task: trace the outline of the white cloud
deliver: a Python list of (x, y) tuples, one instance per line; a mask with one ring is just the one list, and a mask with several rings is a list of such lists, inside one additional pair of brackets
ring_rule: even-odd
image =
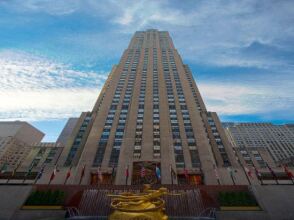
[(81, 4), (81, 0), (73, 0), (67, 1), (69, 0), (64, 0), (54, 1), (54, 3), (50, 0), (19, 0), (15, 0), (13, 1), (6, 2), (4, 1), (0, 2), (0, 4), (6, 5), (15, 8), (15, 10), (29, 12), (34, 12), (38, 13), (39, 12), (43, 12), (47, 13), (51, 15), (61, 16), (70, 14), (76, 12), (79, 8)]
[(44, 120), (48, 120), (65, 118), (74, 116), (78, 116), (83, 111), (90, 111), (92, 108), (101, 89), (88, 88), (84, 89), (67, 89), (61, 88), (59, 89), (45, 89), (26, 91), (0, 91), (0, 120), (22, 120), (27, 121)]
[[(220, 66), (265, 67), (272, 67), (284, 60), (283, 64), (291, 62), (285, 57), (281, 58), (277, 56), (273, 58), (242, 54), (241, 50), (253, 42), (260, 42), (278, 47), (284, 50), (293, 46), (286, 40), (293, 39), (294, 31), (291, 25), (294, 21), (294, 2), (290, 0), (281, 1), (269, 0), (264, 1), (248, 0), (237, 1), (229, 0), (207, 1), (203, 0), (195, 1), (186, 1), (148, 0), (137, 1), (127, 0), (102, 0), (98, 1), (90, 0), (60, 0), (53, 3), (49, 0), (26, 0), (22, 1), (11, 1), (3, 3), (8, 9), (35, 13), (39, 12), (56, 16), (60, 16), (76, 13), (78, 17), (85, 14), (87, 18), (92, 17), (89, 21), (103, 23), (103, 37), (96, 38), (95, 34), (100, 31), (88, 30), (84, 33), (69, 33), (72, 38), (77, 38), (76, 45), (87, 43), (89, 51), (113, 51), (113, 47), (126, 48), (115, 41), (115, 47), (111, 42), (114, 34), (117, 39), (124, 35), (119, 34), (131, 34), (138, 30), (143, 30), (147, 28), (156, 28), (170, 31), (178, 49), (183, 57), (194, 62)], [(125, 40), (120, 43), (125, 44)], [(91, 36), (95, 37), (93, 41)]]
[(294, 116), (292, 110), (294, 103), (294, 99), (292, 95), (291, 91), (294, 92), (293, 89), (289, 88), (289, 94), (287, 91), (275, 90), (269, 87), (265, 86), (261, 86), (257, 87), (244, 84), (220, 83), (198, 83), (199, 88), (208, 110), (217, 112), (221, 115), (230, 115), (253, 114), (263, 114), (268, 116), (271, 115), (271, 120), (278, 115), (269, 114), (275, 112), (287, 112), (288, 115), (286, 117), (290, 118)]
[(267, 68), (271, 68), (291, 63), (291, 59), (284, 56), (282, 60), (279, 56), (271, 56), (265, 53), (263, 57), (255, 54), (245, 54), (241, 51), (253, 42), (261, 42), (284, 50), (290, 45), (281, 43), (286, 39), (293, 39), (294, 33), (294, 29), (288, 26), (294, 21), (293, 1), (259, 1), (258, 4), (255, 0), (235, 1), (230, 1), (222, 0), (220, 1), (196, 1), (192, 3), (173, 2), (173, 4), (167, 1), (115, 1), (115, 4), (110, 4), (109, 11), (115, 10), (117, 12), (110, 17), (110, 21), (119, 24), (122, 32), (127, 33), (132, 33), (135, 31), (153, 27), (162, 30), (168, 30), (171, 34), (179, 50), (184, 58), (194, 62), (220, 66), (233, 66)]
[[(139, 1), (111, 0), (103, 1), (85, 0), (68, 2), (60, 0), (54, 5), (51, 1), (28, 0), (24, 1), (16, 1), (15, 8), (19, 11), (25, 11), (26, 18), (30, 16), (29, 11), (33, 13), (40, 12), (56, 16), (61, 16), (78, 12), (76, 18), (84, 18), (88, 26), (78, 32), (61, 28), (62, 37), (56, 33), (51, 34), (53, 43), (56, 36), (59, 45), (69, 44), (70, 48), (67, 55), (77, 54), (78, 61), (91, 59), (96, 61), (98, 56), (103, 60), (118, 57), (127, 44), (133, 31), (155, 28), (169, 31), (183, 59), (193, 63), (215, 66), (258, 67), (264, 70), (248, 76), (252, 83), (241, 83), (245, 76), (236, 72), (236, 77), (231, 77), (229, 81), (239, 80), (234, 84), (213, 83), (199, 84), (200, 90), (204, 97), (209, 110), (216, 111), (226, 115), (233, 114), (244, 114), (266, 112), (286, 112), (293, 117), (293, 96), (294, 92), (290, 85), (293, 80), (293, 41), (294, 1), (263, 1), (250, 0), (236, 1), (230, 0), (208, 1), (188, 1), (184, 3), (180, 1)], [(65, 101), (71, 99), (70, 90), (76, 94), (81, 90), (81, 101), (86, 100), (95, 89), (101, 86), (105, 78), (105, 73), (88, 72), (76, 70), (69, 66), (20, 52), (5, 51), (0, 53), (0, 73), (3, 82), (0, 86), (0, 100), (4, 101), (3, 94), (8, 91), (22, 91), (28, 93), (19, 93), (18, 97), (10, 93), (6, 93), (14, 99), (15, 108), (22, 109), (26, 118), (38, 113), (44, 117), (49, 113), (37, 106), (40, 102), (48, 109), (53, 108), (52, 98), (50, 98), (50, 91), (55, 94), (60, 94), (60, 101), (65, 103), (63, 107), (54, 107), (50, 117), (54, 118), (64, 114), (70, 114), (65, 107), (71, 103)], [(244, 49), (248, 48), (253, 42), (257, 42), (270, 48), (280, 50), (278, 56), (275, 52), (268, 54), (244, 53)], [(9, 112), (9, 117), (7, 111), (13, 108), (0, 102), (0, 115), (11, 118), (19, 116), (17, 110)], [(16, 101), (23, 94), (23, 100), (33, 96), (37, 101), (33, 107), (20, 106)], [(267, 81), (268, 85), (257, 87), (256, 77), (260, 81)], [(70, 100), (83, 110), (90, 100), (83, 104)], [(43, 94), (49, 100), (47, 104), (43, 103), (38, 93)], [(87, 23), (93, 23), (97, 20), (98, 25), (102, 24), (102, 28)], [(284, 50), (292, 52), (292, 56), (288, 54), (283, 54)], [(61, 29), (56, 21), (56, 31)], [(223, 70), (222, 76), (226, 74)], [(91, 100), (90, 106), (94, 104)], [(10, 6), (10, 2), (5, 5)]]
[(11, 51), (8, 50), (0, 52), (0, 74), (1, 78), (0, 93), (0, 120), (38, 120), (64, 118), (79, 115), (81, 111), (90, 111), (99, 93), (100, 89), (106, 78), (107, 73), (103, 72), (99, 73), (74, 70), (70, 66), (57, 63), (43, 58), (19, 51)]
[[(99, 94), (100, 89), (105, 80), (107, 74), (104, 72), (99, 73), (74, 70), (68, 65), (54, 62), (41, 57), (19, 51), (11, 51), (7, 50), (0, 52), (0, 74), (2, 81), (0, 88), (0, 120), (25, 120), (29, 121), (40, 120), (50, 120), (77, 116), (83, 111), (87, 111), (91, 110)], [(278, 79), (276, 85), (251, 85), (247, 83), (238, 84), (226, 83), (222, 82), (216, 83), (198, 83), (199, 88), (207, 106), (208, 110), (217, 112), (221, 115), (255, 114), (262, 113), (264, 114), (272, 112), (288, 112), (288, 117), (291, 117), (291, 110), (294, 105), (293, 94), (293, 89), (290, 82), (283, 81), (284, 85), (283, 91), (279, 89), (279, 82)]]

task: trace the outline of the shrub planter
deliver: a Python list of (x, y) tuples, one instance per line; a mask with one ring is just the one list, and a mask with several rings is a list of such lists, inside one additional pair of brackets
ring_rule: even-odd
[(25, 210), (63, 210), (64, 208), (63, 206), (57, 205), (25, 205), (20, 209)]
[(220, 210), (223, 211), (261, 211), (261, 208), (258, 206), (220, 206)]
[(64, 199), (65, 197), (64, 192), (57, 190), (53, 191), (49, 190), (45, 191), (35, 191), (31, 193), (24, 204), (21, 209), (24, 210), (63, 210), (64, 208)]
[(258, 205), (254, 197), (248, 192), (220, 192), (218, 198), (220, 205), (220, 210), (223, 211), (260, 211), (261, 209)]

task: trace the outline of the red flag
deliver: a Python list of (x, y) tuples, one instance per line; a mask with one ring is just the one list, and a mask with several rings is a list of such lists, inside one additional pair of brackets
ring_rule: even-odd
[(293, 179), (294, 175), (292, 173), (288, 168), (287, 165), (283, 165), (284, 169), (285, 172), (290, 179)]
[(255, 171), (255, 173), (258, 179), (262, 178), (261, 177), (261, 173), (256, 169), (258, 168), (254, 167)]
[(57, 170), (57, 167), (55, 166), (50, 178), (50, 182), (49, 183), (55, 178)]
[(140, 174), (141, 178), (145, 177), (146, 173), (144, 166), (142, 166)]
[(128, 167), (127, 165), (125, 172), (125, 176), (128, 177), (129, 177), (129, 172)]
[(277, 176), (276, 175), (270, 166), (267, 164), (267, 166), (270, 172), (274, 179), (277, 179)]
[(71, 165), (66, 175), (66, 180), (68, 180), (71, 175), (71, 171), (72, 167)]
[(249, 169), (245, 166), (244, 168), (247, 174), (250, 178), (253, 178), (251, 170)]
[(189, 177), (188, 172), (186, 168), (184, 168), (184, 174), (187, 180)]
[(128, 183), (129, 172), (128, 167), (130, 166), (127, 166), (125, 171), (126, 181), (126, 186)]

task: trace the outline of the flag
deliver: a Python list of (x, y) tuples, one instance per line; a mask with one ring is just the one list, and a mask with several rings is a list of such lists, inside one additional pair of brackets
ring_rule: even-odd
[(129, 171), (128, 167), (129, 169), (129, 166), (126, 166), (125, 174), (126, 178), (126, 186), (128, 183)]
[(247, 174), (250, 178), (253, 178), (251, 170), (249, 169), (245, 166), (244, 169)]
[(86, 165), (84, 163), (84, 166), (83, 166), (80, 179), (79, 183), (80, 185), (85, 174), (85, 169)]
[(275, 179), (277, 180), (277, 176), (276, 175), (272, 169), (268, 164), (266, 164), (271, 174), (274, 178)]
[(161, 179), (161, 173), (160, 169), (156, 164), (156, 168), (155, 171), (157, 179)]
[(141, 179), (142, 178), (144, 178), (146, 174), (146, 171), (143, 165), (140, 172)]
[(125, 175), (127, 179), (129, 177), (129, 173), (128, 166), (127, 166), (125, 171)]
[(65, 181), (64, 185), (70, 177), (71, 175), (71, 171), (72, 167), (71, 165), (67, 172)]
[(98, 176), (98, 178), (102, 183), (103, 179), (103, 175), (101, 169), (101, 167), (98, 167), (98, 172), (97, 170)]
[(184, 174), (186, 179), (188, 179), (189, 178), (188, 171), (185, 167), (184, 170)]
[(51, 175), (49, 183), (49, 185), (51, 181), (55, 178), (57, 171), (57, 167), (56, 164)]
[(256, 169), (258, 168), (254, 167), (255, 171), (255, 173), (258, 179), (262, 178), (261, 177), (261, 173)]
[(283, 165), (285, 173), (287, 174), (288, 178), (293, 179), (294, 177), (294, 176), (290, 170), (288, 169), (287, 165)]

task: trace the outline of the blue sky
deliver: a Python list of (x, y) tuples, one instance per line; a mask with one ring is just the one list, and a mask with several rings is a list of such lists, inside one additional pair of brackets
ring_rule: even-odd
[(209, 110), (218, 112), (223, 121), (263, 121), (277, 123), (294, 123), (294, 0), (250, 0), (234, 1), (230, 0), (204, 1), (158, 1), (70, 0), (35, 0), (9, 1), (1, 0), (0, 5), (0, 120), (25, 120), (30, 122), (46, 134), (44, 141), (54, 141), (60, 132), (68, 117), (77, 117), (83, 111), (91, 110), (102, 86), (112, 66), (118, 62), (121, 55), (135, 31), (150, 28), (169, 31), (184, 62), (190, 66), (206, 104)]

